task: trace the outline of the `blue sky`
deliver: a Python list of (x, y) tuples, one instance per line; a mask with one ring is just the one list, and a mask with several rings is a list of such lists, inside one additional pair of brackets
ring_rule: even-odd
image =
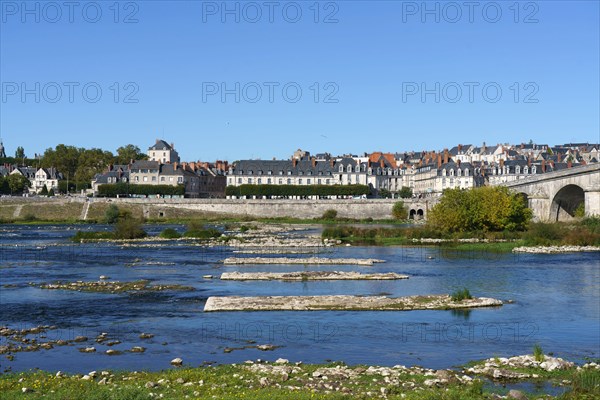
[(420, 2), (368, 1), (309, 2), (274, 2), (271, 11), (265, 2), (140, 1), (119, 3), (117, 16), (114, 1), (78, 2), (71, 11), (61, 2), (27, 2), (28, 11), (21, 2), (1, 0), (0, 79), (2, 83), (0, 134), (9, 153), (22, 144), (29, 156), (60, 143), (113, 150), (122, 144), (133, 143), (145, 150), (158, 137), (174, 143), (183, 160), (201, 160), (288, 157), (298, 148), (315, 152), (347, 153), (439, 149), (461, 143), (535, 142), (554, 144), (575, 141), (600, 141), (599, 92), (600, 10), (598, 1), (551, 1), (529, 2), (478, 2), (471, 11), (464, 2), (426, 2)]

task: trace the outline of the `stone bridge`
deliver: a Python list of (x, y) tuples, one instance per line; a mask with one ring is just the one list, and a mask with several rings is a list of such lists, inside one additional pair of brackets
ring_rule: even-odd
[(577, 210), (583, 205), (586, 216), (600, 215), (600, 162), (588, 165), (581, 166), (537, 175), (524, 179), (504, 184), (515, 191), (522, 194), (527, 198), (529, 207), (533, 210), (535, 220), (542, 221), (564, 221), (572, 219), (575, 215)]

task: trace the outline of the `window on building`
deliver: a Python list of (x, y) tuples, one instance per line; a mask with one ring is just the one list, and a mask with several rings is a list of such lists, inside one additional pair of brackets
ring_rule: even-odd
[(311, 179), (307, 179), (307, 184), (311, 184)]
[(328, 186), (330, 183), (330, 179), (326, 179), (326, 181), (325, 181)]
[(299, 178), (298, 181), (299, 185), (300, 184), (304, 183), (302, 182), (302, 178)]
[(292, 184), (292, 179), (290, 178), (287, 179), (287, 184), (290, 185)]
[(242, 178), (238, 178), (238, 184), (242, 184)]
[(152, 178), (152, 182), (156, 182), (157, 178), (158, 177), (154, 176)]
[(465, 168), (464, 173), (465, 176), (469, 176), (469, 169), (467, 168)]
[(258, 184), (262, 184), (262, 179), (261, 178), (257, 178), (257, 182)]
[(520, 174), (521, 173), (521, 169), (520, 166), (516, 166), (515, 168), (515, 172), (516, 174)]
[(267, 180), (267, 184), (271, 184), (272, 182), (271, 178), (268, 178)]
[(252, 184), (253, 182), (253, 178), (248, 178), (248, 184)]
[(281, 186), (283, 183), (283, 179), (281, 178), (279, 178), (278, 182)]
[(148, 181), (148, 177), (146, 176), (144, 176), (143, 179), (144, 182), (147, 182)]

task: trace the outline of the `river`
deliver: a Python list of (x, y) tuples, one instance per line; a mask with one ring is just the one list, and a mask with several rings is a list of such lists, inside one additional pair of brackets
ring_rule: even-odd
[[(39, 325), (55, 325), (58, 329), (46, 332), (47, 339), (69, 340), (86, 335), (90, 341), (33, 352), (16, 352), (12, 361), (0, 355), (0, 370), (20, 371), (35, 368), (68, 372), (85, 372), (98, 369), (158, 370), (168, 368), (171, 359), (181, 357), (186, 365), (197, 366), (206, 362), (237, 363), (245, 360), (286, 358), (292, 361), (322, 363), (331, 360), (355, 364), (396, 365), (419, 365), (431, 368), (448, 368), (478, 359), (531, 353), (534, 344), (540, 344), (545, 351), (573, 361), (584, 362), (586, 357), (600, 358), (600, 262), (596, 253), (550, 255), (504, 254), (446, 251), (430, 247), (339, 247), (325, 250), (324, 256), (385, 259), (385, 263), (370, 267), (348, 266), (323, 267), (309, 266), (307, 270), (335, 270), (369, 272), (393, 272), (410, 275), (410, 279), (397, 281), (259, 282), (219, 281), (221, 272), (294, 271), (302, 266), (224, 266), (218, 261), (234, 255), (229, 247), (208, 248), (171, 242), (151, 247), (125, 247), (115, 244), (71, 244), (69, 239), (77, 229), (109, 229), (101, 226), (23, 226), (3, 225), (0, 230), (0, 326), (27, 328)], [(474, 295), (515, 301), (502, 307), (467, 311), (353, 312), (329, 311), (297, 312), (253, 312), (203, 313), (203, 306), (208, 296), (303, 295), (338, 294), (397, 296), (450, 293), (464, 286)], [(153, 282), (194, 286), (195, 291), (107, 294), (42, 289), (28, 284), (61, 281), (98, 281), (100, 274), (119, 281), (149, 279)], [(101, 331), (122, 343), (109, 348), (125, 352), (115, 356), (105, 355), (107, 346), (92, 341)], [(273, 352), (244, 347), (258, 344), (280, 345)], [(144, 354), (127, 352), (133, 345), (146, 347)], [(78, 348), (94, 345), (96, 353), (81, 353)], [(147, 226), (148, 233), (156, 233), (165, 226)], [(141, 332), (155, 334), (152, 339), (139, 339)], [(8, 343), (6, 337), (0, 337), (0, 345)], [(204, 279), (203, 275), (213, 275), (215, 279)]]

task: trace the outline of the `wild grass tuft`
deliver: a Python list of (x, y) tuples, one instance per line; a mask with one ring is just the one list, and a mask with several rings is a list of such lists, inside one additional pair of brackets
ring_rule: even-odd
[(461, 301), (467, 299), (471, 299), (473, 298), (470, 292), (467, 288), (463, 288), (452, 293), (451, 298), (452, 301)]

